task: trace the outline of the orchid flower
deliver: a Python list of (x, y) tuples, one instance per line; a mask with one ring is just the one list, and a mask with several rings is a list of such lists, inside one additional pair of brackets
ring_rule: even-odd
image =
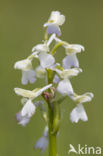
[[(44, 29), (44, 40), (32, 47), (32, 52), (27, 58), (22, 60), (15, 63), (14, 68), (21, 70), (22, 74), (21, 82), (23, 85), (27, 85), (29, 81), (29, 83), (33, 84), (35, 89), (30, 90), (19, 88), (14, 88), (15, 93), (21, 97), (22, 97), (21, 101), (22, 107), (20, 111), (16, 114), (16, 118), (19, 124), (23, 126), (27, 125), (36, 112), (37, 108), (40, 112), (42, 117), (45, 122), (46, 126), (43, 133), (42, 137), (37, 141), (35, 145), (35, 149), (40, 149), (43, 154), (49, 143), (49, 156), (56, 156), (58, 155), (56, 147), (56, 139), (59, 133), (62, 109), (61, 111), (60, 105), (64, 102), (64, 98), (69, 98), (77, 105), (73, 109), (70, 114), (70, 118), (71, 122), (78, 123), (79, 119), (85, 122), (88, 120), (88, 117), (84, 107), (84, 103), (87, 103), (91, 101), (94, 95), (90, 92), (87, 92), (81, 95), (75, 94), (75, 89), (72, 85), (72, 80), (71, 79), (79, 75), (83, 71), (80, 67), (79, 61), (77, 57), (77, 54), (85, 50), (84, 46), (77, 44), (73, 44), (60, 39), (61, 31), (60, 27), (64, 24), (65, 20), (65, 16), (58, 11), (52, 11), (49, 18), (45, 24), (43, 25)], [(61, 62), (57, 62), (57, 57), (61, 55), (58, 51), (58, 47), (63, 47), (64, 52), (65, 56), (63, 57)], [(37, 82), (38, 87), (36, 89), (34, 82)], [(38, 97), (43, 99), (40, 100), (42, 101), (38, 101)], [(54, 53), (58, 53), (56, 58)], [(79, 90), (79, 85), (78, 88)]]

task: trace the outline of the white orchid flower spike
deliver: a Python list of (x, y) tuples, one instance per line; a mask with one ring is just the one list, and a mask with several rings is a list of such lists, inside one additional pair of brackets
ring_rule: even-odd
[[(20, 88), (13, 88), (16, 94), (22, 97), (21, 101), (22, 107), (20, 111), (16, 114), (16, 118), (18, 122), (21, 126), (26, 126), (35, 114), (38, 108), (41, 115), (40, 115), (47, 125), (45, 129), (41, 138), (39, 138), (35, 145), (35, 149), (40, 149), (43, 154), (49, 143), (49, 152), (51, 156), (58, 156), (56, 145), (56, 139), (59, 133), (62, 110), (60, 106), (66, 98), (70, 98), (76, 105), (73, 109), (70, 114), (70, 120), (74, 123), (78, 123), (80, 119), (85, 122), (88, 120), (88, 117), (84, 107), (84, 103), (91, 101), (94, 95), (90, 92), (85, 93), (81, 95), (75, 94), (75, 89), (72, 84), (72, 79), (79, 75), (82, 71), (79, 61), (77, 57), (78, 53), (80, 53), (85, 50), (84, 46), (80, 44), (73, 44), (64, 40), (61, 40), (60, 37), (62, 33), (61, 28), (65, 21), (65, 16), (59, 11), (52, 11), (48, 20), (43, 26), (44, 30), (44, 35), (41, 42), (33, 46), (31, 53), (27, 58), (22, 60), (15, 63), (14, 68), (21, 70), (22, 74), (21, 82), (23, 85), (27, 85), (29, 83), (34, 85), (33, 89), (29, 90)], [(71, 144), (68, 153), (72, 152), (77, 153)], [(77, 81), (77, 88), (79, 91), (79, 84)], [(61, 47), (62, 51), (60, 53), (58, 48)], [(76, 81), (74, 79), (73, 83)], [(36, 85), (34, 83), (35, 81)]]

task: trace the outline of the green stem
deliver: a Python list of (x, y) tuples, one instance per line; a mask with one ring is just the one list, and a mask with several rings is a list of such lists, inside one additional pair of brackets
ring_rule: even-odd
[[(57, 156), (57, 144), (56, 139), (57, 133), (59, 129), (60, 123), (60, 113), (59, 104), (52, 98), (55, 98), (55, 93), (53, 94), (50, 89), (48, 91), (51, 96), (50, 95), (50, 99), (47, 99), (48, 107), (48, 120), (49, 136), (49, 156)], [(48, 69), (47, 70), (48, 84), (53, 83), (54, 73), (52, 70)], [(53, 56), (57, 48), (63, 45), (66, 46), (69, 44), (63, 41), (62, 41), (57, 44), (55, 46), (51, 52), (51, 53)]]
[(57, 152), (56, 141), (56, 133), (53, 133), (53, 128), (54, 114), (53, 109), (49, 107), (48, 109), (49, 117), (49, 124), (48, 122), (49, 128), (49, 156), (57, 156)]
[(54, 47), (51, 52), (51, 55), (54, 55), (55, 52), (57, 48), (58, 48), (63, 45), (66, 46), (68, 46), (68, 43), (63, 41), (60, 42), (54, 46)]
[[(55, 119), (55, 114), (56, 108), (53, 102), (53, 97), (47, 101), (48, 105), (48, 121), (49, 135), (49, 156), (57, 156), (57, 150), (56, 135), (58, 133), (53, 133), (54, 131), (54, 127), (55, 127), (54, 123)], [(53, 83), (53, 79), (54, 75), (52, 71), (52, 70), (47, 69), (48, 84), (51, 83)], [(51, 90), (48, 90), (50, 94), (52, 94)]]
[(44, 32), (44, 40), (47, 41), (48, 39), (47, 31), (47, 27), (45, 27)]

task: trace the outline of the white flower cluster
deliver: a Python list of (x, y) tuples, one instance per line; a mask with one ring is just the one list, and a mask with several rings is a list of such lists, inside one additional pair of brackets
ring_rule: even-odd
[[(79, 62), (77, 56), (77, 54), (85, 50), (83, 46), (78, 44), (70, 44), (62, 40), (58, 37), (62, 35), (61, 34), (60, 26), (64, 24), (65, 20), (65, 16), (63, 15), (58, 11), (53, 11), (50, 16), (48, 20), (44, 25), (45, 32), (46, 36), (46, 39), (41, 43), (37, 45), (32, 48), (32, 53), (30, 56), (23, 60), (19, 61), (15, 63), (14, 68), (22, 71), (22, 76), (21, 81), (23, 85), (25, 85), (29, 83), (27, 82), (34, 83), (38, 79), (44, 78), (45, 79), (47, 84), (42, 88), (37, 88), (31, 91), (29, 90), (25, 90), (20, 88), (16, 88), (14, 89), (16, 94), (21, 96), (23, 97), (22, 102), (23, 106), (22, 110), (18, 113), (17, 114), (17, 119), (21, 125), (25, 126), (29, 121), (33, 114), (35, 114), (36, 109), (38, 105), (35, 101), (36, 97), (40, 95), (46, 90), (52, 86), (56, 86), (56, 90), (62, 95), (66, 95), (72, 99), (76, 104), (76, 106), (72, 111), (70, 114), (70, 119), (71, 121), (76, 123), (80, 120), (85, 121), (89, 120), (88, 119), (87, 115), (83, 106), (83, 103), (92, 101), (93, 95), (93, 94), (88, 92), (82, 95), (77, 95), (74, 91), (74, 90), (70, 81), (71, 78), (77, 75), (83, 71), (79, 67)], [(55, 59), (55, 52), (59, 46), (62, 46), (65, 50), (65, 52), (66, 56), (62, 59), (62, 64), (59, 64)], [(36, 143), (35, 147), (38, 148), (42, 149), (43, 152), (46, 147), (47, 147), (48, 141), (48, 135), (44, 134), (42, 138)], [(49, 82), (47, 74), (48, 70), (53, 72), (53, 79), (51, 84), (49, 84)], [(38, 66), (33, 69), (32, 63), (36, 58), (39, 62)], [(50, 46), (53, 41), (55, 42), (55, 47), (51, 50)], [(47, 128), (45, 129), (46, 133), (47, 133)]]
[(31, 117), (32, 117), (33, 114), (34, 116), (37, 107), (40, 103), (41, 104), (43, 103), (38, 101), (34, 102), (32, 101), (39, 96), (46, 90), (52, 86), (52, 84), (50, 84), (46, 86), (40, 89), (41, 88), (37, 88), (32, 91), (19, 88), (15, 88), (14, 90), (16, 94), (23, 97), (21, 101), (22, 104), (24, 105), (22, 109), (19, 113), (17, 113), (16, 117), (19, 122), (19, 125), (20, 123), (23, 127), (24, 126), (29, 122)]

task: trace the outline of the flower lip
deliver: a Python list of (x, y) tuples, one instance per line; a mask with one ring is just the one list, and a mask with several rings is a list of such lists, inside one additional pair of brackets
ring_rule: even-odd
[(41, 150), (42, 154), (43, 154), (48, 145), (48, 138), (44, 136), (42, 136), (36, 143), (34, 148), (36, 148), (37, 150), (37, 148)]
[(85, 123), (88, 119), (88, 117), (82, 104), (78, 104), (77, 107), (75, 107), (72, 111), (70, 115), (70, 119), (71, 121), (76, 123), (80, 120), (84, 121)]
[(46, 126), (43, 133), (43, 136), (36, 142), (35, 147), (36, 148), (41, 149), (42, 154), (43, 153), (47, 147), (48, 145), (48, 126)]
[(29, 123), (30, 119), (28, 116), (23, 116), (22, 117), (21, 112), (20, 112), (16, 114), (16, 120), (19, 122), (17, 123), (23, 126), (25, 126)]
[(58, 34), (56, 35), (61, 36), (61, 31), (58, 25), (56, 25), (53, 23), (54, 24), (49, 24), (47, 28), (47, 34)]
[(55, 63), (55, 59), (52, 55), (45, 52), (43, 52), (39, 54), (39, 58), (41, 66), (44, 68), (50, 67), (51, 66)]
[(23, 85), (26, 85), (29, 81), (32, 85), (36, 80), (36, 74), (34, 70), (30, 70), (28, 71), (22, 71), (22, 77), (21, 81)]
[(61, 80), (58, 84), (57, 90), (60, 94), (65, 95), (66, 95), (70, 96), (74, 94), (74, 92), (70, 81), (68, 80), (70, 79), (63, 79), (65, 80)]
[(26, 116), (30, 117), (35, 113), (36, 107), (32, 102), (30, 99), (29, 99), (24, 106), (21, 111), (21, 115), (24, 116), (28, 115)]
[(70, 54), (64, 58), (62, 62), (64, 70), (65, 69), (70, 69), (72, 67), (79, 68), (79, 62), (77, 57), (75, 53), (71, 53), (73, 54)]

